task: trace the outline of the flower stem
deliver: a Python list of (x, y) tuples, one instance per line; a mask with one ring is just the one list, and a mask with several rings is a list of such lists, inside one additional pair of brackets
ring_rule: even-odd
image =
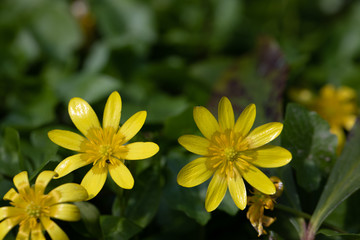
[[(295, 209), (282, 204), (276, 204), (275, 207), (276, 208), (280, 210), (305, 219), (310, 220), (312, 216), (311, 215)], [(340, 233), (347, 233), (347, 232), (334, 225), (324, 221), (322, 225), (324, 227), (331, 229)], [(306, 231), (307, 233), (304, 235), (308, 236), (312, 235), (313, 237), (314, 233), (309, 233), (312, 231), (310, 231), (311, 229), (309, 225)], [(306, 239), (310, 239), (312, 238), (308, 238)]]
[(290, 213), (293, 215), (304, 218), (310, 220), (311, 216), (311, 215), (295, 209), (282, 204), (276, 204), (275, 207), (276, 208), (280, 210), (285, 212)]

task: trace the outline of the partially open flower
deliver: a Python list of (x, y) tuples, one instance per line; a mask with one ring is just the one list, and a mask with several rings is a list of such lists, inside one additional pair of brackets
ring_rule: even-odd
[(283, 184), (279, 178), (273, 175), (270, 179), (274, 184), (276, 189), (276, 193), (272, 195), (267, 195), (261, 192), (254, 188), (253, 196), (248, 196), (248, 202), (249, 208), (247, 213), (247, 217), (250, 221), (252, 225), (258, 233), (258, 237), (259, 236), (266, 233), (262, 226), (268, 227), (277, 219), (264, 215), (264, 209), (274, 210), (275, 200), (282, 194), (283, 190)]

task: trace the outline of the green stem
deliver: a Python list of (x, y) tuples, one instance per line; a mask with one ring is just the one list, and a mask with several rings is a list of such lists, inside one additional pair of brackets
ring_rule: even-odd
[[(311, 215), (298, 210), (292, 208), (285, 205), (280, 204), (276, 204), (275, 207), (280, 210), (305, 219), (310, 220), (312, 216)], [(347, 233), (347, 232), (343, 230), (332, 224), (328, 223), (325, 220), (322, 225), (323, 226), (327, 228), (331, 229), (340, 233)]]
[(276, 208), (280, 210), (285, 212), (290, 213), (293, 215), (304, 218), (310, 220), (311, 216), (311, 215), (295, 209), (282, 204), (276, 204), (275, 207)]

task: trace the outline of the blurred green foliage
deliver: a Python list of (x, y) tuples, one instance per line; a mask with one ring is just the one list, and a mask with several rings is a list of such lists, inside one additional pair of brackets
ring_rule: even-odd
[[(46, 137), (50, 129), (75, 129), (67, 113), (67, 102), (73, 97), (82, 97), (91, 104), (100, 118), (107, 97), (113, 91), (119, 91), (123, 101), (122, 123), (138, 110), (148, 110), (147, 121), (135, 140), (153, 141), (159, 144), (160, 152), (151, 159), (127, 163), (135, 179), (135, 187), (131, 190), (120, 189), (110, 181), (96, 198), (87, 203), (78, 203), (84, 220), (77, 223), (62, 223), (71, 239), (226, 239), (232, 237), (244, 239), (257, 239), (257, 234), (245, 217), (245, 211), (238, 211), (230, 197), (226, 196), (219, 209), (212, 213), (206, 213), (204, 206), (206, 184), (188, 190), (176, 184), (176, 176), (180, 169), (194, 157), (177, 144), (177, 138), (183, 134), (198, 134), (192, 116), (192, 108), (196, 105), (205, 105), (215, 113), (218, 101), (223, 96), (229, 97), (237, 114), (251, 102), (257, 105), (256, 126), (271, 121), (285, 121), (280, 143), (293, 153), (291, 165), (266, 173), (280, 176), (285, 184), (285, 192), (279, 200), (280, 207), (269, 214), (278, 218), (262, 239), (296, 239), (302, 236), (313, 212), (312, 223), (316, 222), (316, 230), (321, 227), (319, 239), (357, 239), (360, 229), (358, 197), (359, 192), (347, 198), (359, 188), (359, 127), (357, 123), (341, 157), (335, 155), (336, 137), (329, 133), (328, 124), (315, 113), (293, 104), (286, 106), (291, 100), (288, 94), (288, 89), (304, 87), (316, 91), (326, 83), (351, 86), (360, 95), (360, 2), (351, 0), (279, 1), (221, 0), (185, 0), (181, 1), (163, 0), (71, 0), (1, 0), (0, 5), (0, 191), (2, 197), (11, 187), (13, 175), (25, 169), (33, 179), (42, 170), (54, 168), (60, 160), (68, 156), (71, 152), (59, 148)], [(79, 182), (86, 171), (79, 169), (63, 181)], [(6, 239), (13, 239), (17, 231), (12, 231)], [(1, 199), (1, 206), (8, 204)]]

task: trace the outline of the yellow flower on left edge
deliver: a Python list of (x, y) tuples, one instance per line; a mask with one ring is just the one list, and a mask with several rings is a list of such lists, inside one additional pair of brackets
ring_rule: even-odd
[(53, 130), (48, 133), (49, 138), (56, 144), (79, 153), (65, 159), (53, 170), (58, 174), (56, 178), (62, 177), (75, 170), (91, 163), (92, 167), (82, 180), (81, 184), (88, 192), (90, 199), (96, 196), (100, 191), (105, 183), (108, 171), (116, 184), (121, 187), (127, 189), (131, 189), (135, 183), (131, 173), (124, 163), (125, 160), (138, 160), (151, 157), (159, 151), (158, 145), (152, 142), (138, 142), (125, 144), (137, 134), (144, 124), (146, 117), (146, 111), (141, 111), (136, 113), (131, 117), (119, 128), (122, 104), (119, 93), (115, 91), (109, 97), (105, 106), (103, 117), (102, 128), (94, 111), (86, 101), (80, 98), (71, 98), (68, 109), (70, 117), (77, 128), (85, 137), (73, 132), (64, 130)]
[(56, 173), (52, 171), (42, 171), (37, 178), (34, 186), (30, 186), (28, 178), (28, 173), (25, 171), (16, 175), (13, 179), (14, 184), (18, 192), (12, 187), (4, 196), (3, 200), (9, 200), (12, 206), (0, 207), (0, 239), (3, 239), (12, 228), (19, 224), (19, 230), (16, 239), (42, 239), (46, 240), (43, 231), (46, 230), (52, 239), (68, 239), (66, 233), (50, 218), (54, 218), (66, 221), (76, 221), (80, 220), (80, 210), (73, 204), (67, 202), (82, 201), (87, 199), (88, 195), (85, 189), (78, 184), (72, 183), (63, 184), (50, 191), (48, 194), (44, 194), (45, 188)]

